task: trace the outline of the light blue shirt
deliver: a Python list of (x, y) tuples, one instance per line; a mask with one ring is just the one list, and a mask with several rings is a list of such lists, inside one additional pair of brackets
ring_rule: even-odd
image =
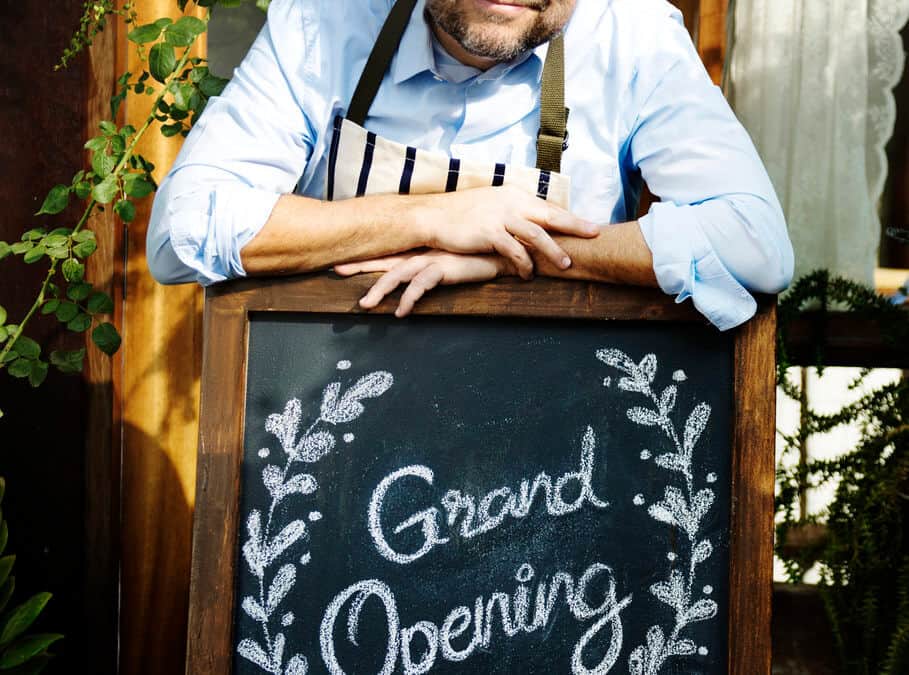
[[(711, 322), (724, 331), (752, 317), (757, 306), (749, 291), (776, 293), (792, 281), (793, 256), (784, 218), (772, 185), (750, 139), (707, 74), (674, 7), (663, 0), (580, 0), (566, 30), (566, 105), (570, 109), (568, 146), (561, 169), (572, 177), (572, 212), (601, 223), (634, 220), (643, 179), (660, 199), (639, 222), (662, 290), (681, 301), (689, 297)], [(292, 192), (323, 199), (333, 117), (344, 112), (392, 0), (272, 0), (266, 25), (220, 98), (211, 99), (156, 196), (146, 245), (151, 273), (162, 283), (197, 281), (205, 285), (245, 274), (239, 253), (264, 225), (280, 195)], [(468, 159), (535, 166), (540, 81), (547, 45), (483, 73), (456, 62), (438, 46), (423, 16), (424, 0), (419, 2), (365, 124), (368, 129), (397, 142)]]

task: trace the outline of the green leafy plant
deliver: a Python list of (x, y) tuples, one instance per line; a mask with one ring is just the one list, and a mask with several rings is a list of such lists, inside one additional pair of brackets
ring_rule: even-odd
[[(40, 673), (52, 656), (48, 651), (49, 647), (64, 637), (60, 634), (50, 633), (26, 633), (41, 613), (52, 596), (48, 593), (38, 593), (8, 610), (7, 606), (15, 591), (15, 577), (12, 573), (15, 562), (15, 555), (3, 555), (8, 541), (8, 523), (0, 514), (0, 578), (0, 648), (0, 672), (26, 674)], [(0, 503), (5, 493), (5, 480), (0, 477)]]
[[(36, 316), (52, 316), (68, 330), (79, 334), (89, 331), (93, 344), (109, 356), (118, 350), (122, 339), (109, 319), (114, 307), (112, 299), (85, 277), (85, 261), (97, 250), (97, 239), (90, 227), (92, 214), (110, 207), (124, 224), (135, 220), (137, 202), (155, 192), (154, 165), (135, 151), (144, 135), (154, 128), (166, 137), (186, 136), (212, 96), (220, 94), (227, 81), (210, 73), (205, 59), (191, 56), (193, 47), (207, 29), (212, 6), (219, 5), (227, 7), (239, 5), (242, 0), (196, 0), (193, 4), (209, 9), (203, 18), (187, 14), (175, 21), (167, 17), (141, 24), (131, 1), (119, 8), (114, 0), (85, 1), (80, 25), (57, 67), (64, 67), (86, 48), (113, 17), (122, 17), (129, 28), (128, 39), (135, 46), (145, 66), (140, 73), (125, 73), (117, 79), (117, 89), (110, 103), (111, 119), (100, 122), (99, 133), (84, 143), (91, 156), (88, 166), (77, 171), (69, 183), (52, 186), (36, 215), (42, 223), (24, 232), (18, 242), (0, 241), (0, 260), (19, 257), (26, 265), (46, 265), (46, 274), (24, 316), (13, 321), (0, 303), (0, 369), (37, 387), (43, 383), (51, 366), (66, 374), (82, 372), (86, 348), (53, 351), (45, 356), (42, 346), (27, 333)], [(115, 123), (121, 106), (128, 96), (152, 98), (151, 112), (139, 128)], [(79, 201), (81, 214), (72, 225), (67, 222), (68, 206)], [(190, 4), (189, 0), (175, 0), (181, 12)], [(267, 8), (268, 0), (255, 0), (258, 7)]]
[[(831, 415), (804, 408), (798, 433), (785, 437), (784, 458), (796, 454), (806, 438), (855, 422), (862, 432), (858, 443), (833, 460), (810, 460), (788, 468), (781, 463), (778, 472), (777, 511), (778, 515), (777, 550), (791, 581), (800, 582), (809, 569), (818, 563), (820, 574), (819, 589), (823, 597), (844, 672), (859, 675), (899, 675), (909, 671), (909, 447), (909, 380), (903, 379), (870, 392)], [(786, 380), (787, 363), (785, 341), (789, 323), (807, 308), (824, 315), (832, 305), (865, 320), (878, 322), (884, 339), (909, 350), (909, 314), (868, 288), (820, 271), (801, 279), (780, 306), (780, 353), (778, 380), (787, 394), (799, 400), (803, 392)], [(832, 504), (819, 517), (806, 517), (796, 509), (802, 490), (836, 484)], [(824, 533), (810, 546), (789, 546), (791, 535), (810, 525)], [(818, 344), (817, 367), (824, 364), (823, 344)], [(865, 371), (849, 386), (857, 388), (869, 371)]]

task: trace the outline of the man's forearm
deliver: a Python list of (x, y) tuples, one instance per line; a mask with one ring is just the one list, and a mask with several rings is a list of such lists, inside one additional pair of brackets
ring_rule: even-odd
[(556, 277), (656, 287), (657, 283), (653, 268), (653, 259), (637, 221), (601, 226), (599, 235), (593, 239), (559, 236), (555, 238), (558, 244), (563, 247), (571, 258), (573, 264), (567, 269), (559, 269), (537, 253), (532, 253), (537, 274)]
[(284, 195), (279, 200), (264, 227), (240, 252), (246, 274), (253, 275), (302, 273), (328, 268), (335, 264), (389, 255), (427, 245), (429, 235), (423, 226), (412, 201), (398, 195), (384, 195), (332, 202), (294, 195)]

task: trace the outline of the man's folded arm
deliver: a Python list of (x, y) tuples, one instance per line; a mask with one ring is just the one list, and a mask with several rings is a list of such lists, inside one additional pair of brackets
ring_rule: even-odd
[(782, 211), (768, 176), (750, 138), (729, 107), (719, 88), (712, 84), (676, 11), (648, 24), (648, 30), (641, 33), (643, 59), (629, 88), (627, 137), (622, 160), (629, 172), (639, 171), (653, 193), (661, 197), (638, 222), (642, 237), (652, 255), (653, 272), (660, 287), (681, 301), (691, 296), (696, 307), (718, 328), (729, 329), (752, 317), (757, 306), (749, 291), (775, 293), (787, 288), (793, 274), (793, 254)]

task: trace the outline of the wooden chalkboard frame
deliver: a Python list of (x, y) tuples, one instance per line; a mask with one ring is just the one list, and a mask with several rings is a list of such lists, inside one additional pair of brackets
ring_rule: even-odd
[[(291, 278), (237, 281), (208, 288), (205, 303), (200, 437), (194, 527), (186, 672), (191, 675), (224, 675), (232, 671), (236, 547), (239, 523), (239, 492), (243, 447), (247, 351), (250, 314), (259, 312), (362, 313), (355, 304), (377, 277), (369, 274), (346, 279), (327, 274)], [(770, 626), (773, 559), (773, 535), (776, 305), (774, 297), (760, 297), (757, 316), (734, 332), (734, 360), (728, 639), (730, 675), (768, 675), (771, 670)], [(529, 283), (505, 279), (485, 284), (437, 289), (417, 304), (414, 314), (428, 315), (535, 317), (620, 321), (705, 322), (688, 304), (678, 304), (657, 290), (542, 278)], [(396, 301), (389, 299), (371, 313), (391, 314)]]

